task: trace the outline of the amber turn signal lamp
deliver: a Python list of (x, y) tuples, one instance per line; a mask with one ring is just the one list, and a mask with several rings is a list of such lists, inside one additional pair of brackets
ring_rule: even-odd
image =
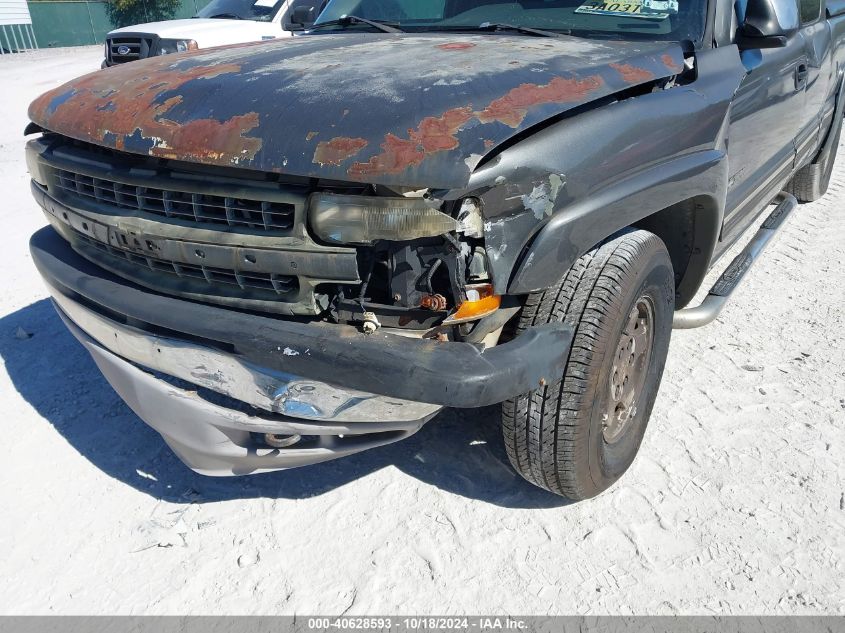
[(458, 306), (455, 312), (445, 319), (443, 324), (448, 325), (475, 320), (488, 315), (496, 311), (500, 307), (501, 301), (501, 297), (493, 293), (493, 288), (491, 284), (477, 284), (466, 287), (467, 299)]

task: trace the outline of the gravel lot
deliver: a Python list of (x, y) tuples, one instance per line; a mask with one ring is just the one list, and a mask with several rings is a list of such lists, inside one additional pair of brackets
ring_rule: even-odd
[(0, 475), (0, 613), (82, 614), (362, 613), (663, 614), (845, 614), (845, 352), (845, 168), (840, 160), (827, 198), (801, 207), (718, 321), (704, 329), (675, 332), (663, 386), (640, 456), (622, 481), (597, 499), (572, 506), (529, 485), (510, 471), (501, 441), (496, 409), (444, 412), (410, 440), (336, 462), (288, 472), (234, 479), (205, 479), (182, 466), (161, 440), (123, 405), (55, 315), (28, 254), (27, 237), (46, 222), (30, 196), (22, 149), (27, 104), (41, 92), (100, 65), (100, 46), (0, 58), (0, 187), (5, 240), (0, 259), (5, 278), (0, 291), (0, 429), (4, 437)]

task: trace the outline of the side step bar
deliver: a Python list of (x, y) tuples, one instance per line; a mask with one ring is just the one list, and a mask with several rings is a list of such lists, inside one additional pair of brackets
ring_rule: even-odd
[(786, 219), (797, 205), (797, 200), (791, 193), (779, 192), (774, 201), (777, 205), (760, 227), (752, 239), (728, 266), (710, 290), (707, 296), (699, 306), (675, 311), (673, 321), (673, 329), (689, 329), (703, 326), (711, 322), (716, 318), (727, 303), (731, 294), (742, 281), (750, 268), (759, 258), (765, 248), (772, 238), (783, 225)]

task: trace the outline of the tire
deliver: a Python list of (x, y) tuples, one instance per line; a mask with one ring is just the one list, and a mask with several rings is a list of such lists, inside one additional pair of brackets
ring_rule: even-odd
[(839, 117), (833, 121), (830, 133), (834, 135), (829, 151), (824, 151), (811, 163), (799, 169), (787, 185), (785, 189), (794, 195), (798, 201), (803, 203), (815, 201), (822, 197), (828, 189), (831, 178), (840, 139), (843, 120)]
[[(666, 247), (656, 235), (643, 230), (629, 230), (602, 243), (580, 258), (554, 287), (529, 296), (519, 316), (516, 334), (534, 325), (552, 322), (566, 322), (574, 325), (575, 333), (563, 377), (541, 388), (507, 401), (502, 406), (503, 433), (508, 456), (515, 470), (533, 484), (576, 501), (592, 497), (609, 488), (630, 466), (639, 448), (656, 397), (668, 351), (674, 308), (674, 272)], [(630, 380), (623, 393), (634, 398), (627, 415), (604, 417), (611, 404), (612, 389), (618, 389), (626, 366), (617, 360), (615, 386), (610, 383), (623, 336), (635, 335), (645, 353), (637, 353)], [(642, 328), (640, 317), (651, 320), (650, 346), (648, 328)]]

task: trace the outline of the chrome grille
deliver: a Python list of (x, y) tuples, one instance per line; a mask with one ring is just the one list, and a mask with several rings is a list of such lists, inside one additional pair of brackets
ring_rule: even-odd
[(210, 285), (223, 284), (239, 287), (244, 290), (251, 289), (274, 291), (277, 295), (284, 295), (298, 290), (298, 277), (266, 273), (204, 266), (171, 261), (153, 257), (118, 248), (104, 243), (78, 232), (74, 232), (74, 237), (80, 242), (113, 259), (121, 259), (149, 269), (150, 271), (171, 274), (182, 278), (203, 281)]
[(247, 228), (276, 233), (289, 231), (293, 227), (295, 216), (295, 208), (292, 204), (204, 194), (132, 185), (113, 180), (93, 177), (57, 168), (55, 184), (65, 198), (71, 199), (76, 198), (109, 205), (124, 209), (195, 222), (201, 224)]
[(142, 55), (142, 48), (149, 49), (149, 46), (144, 46), (145, 42), (142, 38), (136, 37), (116, 37), (107, 39), (109, 61), (114, 64), (123, 63), (139, 59)]

